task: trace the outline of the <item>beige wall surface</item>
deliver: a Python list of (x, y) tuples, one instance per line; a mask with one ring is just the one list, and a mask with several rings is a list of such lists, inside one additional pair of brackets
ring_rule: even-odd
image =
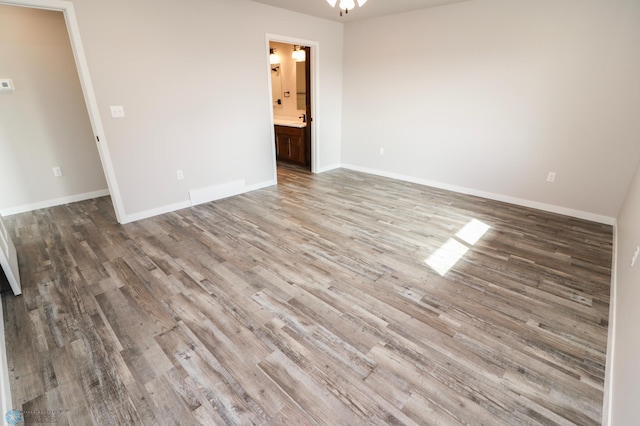
[[(102, 121), (126, 215), (136, 215), (189, 201), (189, 191), (243, 181), (249, 188), (273, 181), (275, 172), (272, 137), (267, 34), (298, 38), (317, 42), (319, 46), (319, 109), (316, 122), (320, 151), (317, 156), (320, 170), (340, 163), (342, 84), (342, 52), (343, 28), (341, 24), (291, 12), (246, 0), (168, 0), (160, 3), (149, 0), (115, 0), (109, 1), (75, 0), (73, 2)], [(110, 105), (123, 105), (126, 118), (113, 119), (110, 115)], [(183, 170), (184, 180), (176, 179), (176, 170)]]
[[(640, 3), (636, 0), (570, 0), (548, 1), (510, 0), (475, 0), (442, 7), (346, 24), (342, 163), (474, 190), (610, 218), (613, 223), (640, 156), (640, 83)], [(548, 172), (557, 172), (556, 183), (546, 182)]]
[[(98, 191), (106, 191), (107, 186), (89, 120), (63, 15), (59, 12), (0, 5), (0, 78), (11, 78), (15, 86), (15, 92), (0, 92), (0, 211), (18, 209)], [(55, 178), (51, 169), (56, 166), (62, 167), (63, 176)]]

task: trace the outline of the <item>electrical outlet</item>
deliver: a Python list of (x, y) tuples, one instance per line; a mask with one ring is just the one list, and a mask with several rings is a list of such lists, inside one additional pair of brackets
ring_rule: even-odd
[(53, 173), (55, 177), (59, 177), (63, 175), (61, 168), (58, 166), (54, 167), (53, 168)]
[(182, 170), (177, 170), (176, 175), (177, 175), (177, 179), (179, 180), (183, 180), (184, 179), (184, 175)]
[(551, 182), (551, 183), (555, 182), (556, 176), (556, 172), (550, 172), (548, 173), (547, 182)]
[(1, 79), (0, 80), (0, 91), (5, 92), (12, 91), (16, 90), (11, 79), (7, 79), (3, 78)]
[(637, 246), (631, 260), (631, 266), (632, 268), (635, 264), (637, 260), (638, 256), (640, 253), (640, 246)]
[(123, 106), (111, 106), (110, 109), (112, 118), (121, 118), (125, 117), (124, 109)]
[(381, 156), (384, 155), (384, 148), (382, 147), (379, 148), (379, 153)]

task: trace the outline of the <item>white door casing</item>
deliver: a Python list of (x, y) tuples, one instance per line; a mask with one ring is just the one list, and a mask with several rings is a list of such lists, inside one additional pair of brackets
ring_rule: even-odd
[(22, 293), (21, 288), (18, 263), (16, 250), (12, 240), (5, 227), (0, 216), (0, 265), (4, 271), (5, 274), (13, 291), (14, 295), (19, 295)]
[[(4, 225), (0, 215), (0, 264), (6, 275), (13, 291), (16, 296), (21, 294), (21, 287), (18, 266), (17, 254), (13, 242)], [(12, 403), (12, 398), (10, 390), (9, 376), (4, 335), (3, 312), (1, 300), (0, 303), (0, 409), (1, 421), (3, 421), (6, 413), (13, 408)]]
[[(269, 42), (277, 42), (311, 47), (311, 56), (310, 60), (311, 68), (310, 72), (311, 86), (311, 107), (313, 121), (307, 123), (308, 131), (311, 131), (311, 173), (319, 173), (322, 171), (320, 167), (320, 143), (321, 136), (319, 131), (320, 115), (320, 93), (319, 84), (320, 80), (319, 75), (320, 43), (316, 41), (293, 37), (266, 33), (265, 38), (266, 44), (265, 57), (268, 65)], [(267, 91), (268, 90), (270, 102), (269, 106), (271, 125), (271, 137), (270, 142), (272, 149), (274, 177), (274, 181), (277, 182), (277, 167), (275, 146), (274, 122), (271, 77), (270, 67), (266, 65), (265, 69), (267, 73), (268, 83)]]

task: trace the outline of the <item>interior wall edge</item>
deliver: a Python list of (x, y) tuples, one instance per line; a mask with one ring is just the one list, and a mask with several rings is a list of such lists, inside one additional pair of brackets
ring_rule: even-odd
[(617, 267), (616, 269), (618, 254), (618, 228), (616, 220), (613, 226), (612, 264), (609, 312), (609, 322), (607, 338), (607, 351), (606, 355), (603, 405), (602, 426), (610, 426), (612, 423), (612, 414), (611, 409), (613, 402), (613, 369), (615, 361), (614, 351), (615, 347), (616, 322), (617, 306)]

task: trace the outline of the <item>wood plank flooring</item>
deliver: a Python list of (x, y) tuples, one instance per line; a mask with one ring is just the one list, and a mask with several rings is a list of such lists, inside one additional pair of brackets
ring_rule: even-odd
[[(608, 319), (612, 247), (612, 227), (345, 170), (313, 175), (280, 168), (278, 186), (121, 226), (116, 223), (108, 197), (6, 217), (19, 253), (24, 295), (3, 297), (12, 394), (16, 407), (32, 417), (46, 409), (54, 412), (56, 424), (92, 425), (285, 424), (350, 424), (593, 425), (601, 422)], [(434, 259), (446, 260), (446, 253), (462, 255), (442, 276), (428, 265)], [(490, 227), (475, 243), (460, 230), (474, 224)]]

